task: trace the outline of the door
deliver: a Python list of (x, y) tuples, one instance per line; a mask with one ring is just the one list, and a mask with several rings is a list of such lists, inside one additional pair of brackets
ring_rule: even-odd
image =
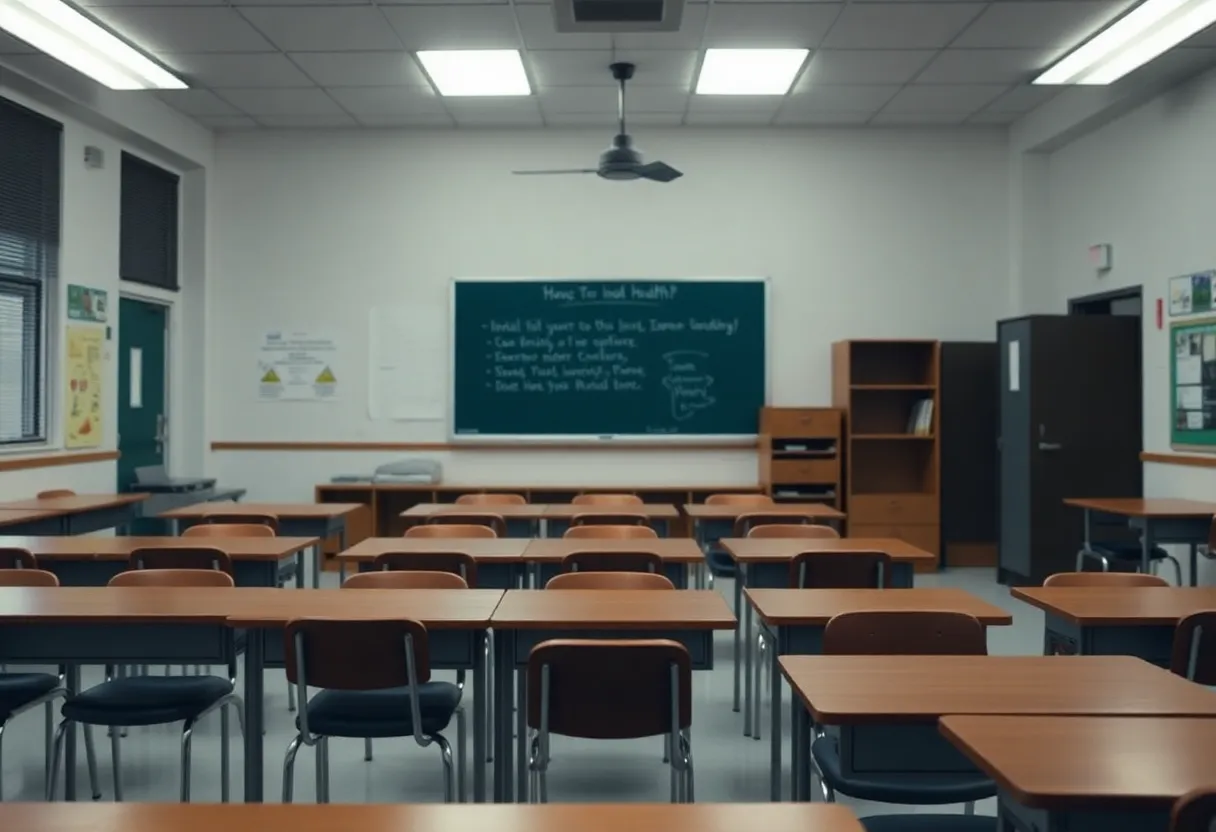
[(135, 468), (164, 464), (167, 435), (167, 378), (168, 306), (122, 297), (120, 301), (119, 337), (118, 468), (118, 491), (128, 491), (135, 480)]

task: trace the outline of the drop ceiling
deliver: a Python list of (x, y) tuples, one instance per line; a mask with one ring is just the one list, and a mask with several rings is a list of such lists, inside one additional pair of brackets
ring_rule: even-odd
[[(1006, 124), (1052, 97), (1057, 89), (1028, 86), (1030, 77), (1135, 4), (1137, 0), (1049, 0), (846, 2), (727, 0), (686, 3), (681, 28), (675, 32), (559, 33), (550, 3), (525, 0), (418, 2), (403, 0), (78, 0), (77, 5), (184, 77), (193, 89), (158, 93), (163, 100), (207, 126), (222, 130), (311, 127), (471, 127), (612, 126), (616, 94), (606, 66), (613, 60), (630, 60), (639, 67), (629, 95), (630, 120), (636, 125), (691, 126)], [(692, 96), (690, 92), (701, 51), (709, 47), (807, 47), (814, 51), (800, 78), (785, 97)], [(513, 99), (443, 99), (435, 94), (411, 53), (420, 49), (511, 48), (521, 50), (535, 95)], [(1216, 62), (1216, 33), (1209, 29), (1167, 58), (1198, 67)], [(49, 60), (0, 32), (0, 60), (17, 69)]]

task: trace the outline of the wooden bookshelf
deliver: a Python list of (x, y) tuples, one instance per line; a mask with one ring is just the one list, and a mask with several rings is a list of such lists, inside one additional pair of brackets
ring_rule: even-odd
[[(939, 413), (940, 347), (937, 341), (856, 340), (833, 344), (833, 404), (844, 413), (844, 445), (845, 470), (842, 509), (848, 513), (848, 532), (851, 536), (896, 537), (940, 555), (940, 484)], [(922, 407), (932, 408), (929, 417), (916, 426), (914, 415)]]
[(801, 502), (818, 502), (842, 508), (842, 413), (836, 408), (781, 408), (767, 407), (760, 410), (759, 475), (761, 488), (778, 501)]

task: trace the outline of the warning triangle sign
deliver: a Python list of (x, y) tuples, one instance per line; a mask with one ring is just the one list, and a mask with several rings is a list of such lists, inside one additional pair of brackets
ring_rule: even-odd
[(261, 383), (268, 384), (274, 384), (281, 383), (281, 380), (274, 369), (269, 369), (263, 376), (261, 379)]
[(316, 379), (316, 383), (322, 383), (329, 384), (336, 383), (336, 379), (333, 373), (327, 365), (319, 374)]

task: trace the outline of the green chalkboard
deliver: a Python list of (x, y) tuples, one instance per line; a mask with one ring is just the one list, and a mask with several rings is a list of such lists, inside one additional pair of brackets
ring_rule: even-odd
[(452, 434), (456, 439), (591, 440), (649, 437), (743, 437), (757, 434), (759, 411), (766, 399), (766, 282), (760, 279), (684, 280), (503, 280), (454, 280), (452, 304)]
[(1200, 446), (1216, 446), (1216, 318), (1207, 318), (1171, 324), (1169, 344), (1171, 445), (1175, 447)]

